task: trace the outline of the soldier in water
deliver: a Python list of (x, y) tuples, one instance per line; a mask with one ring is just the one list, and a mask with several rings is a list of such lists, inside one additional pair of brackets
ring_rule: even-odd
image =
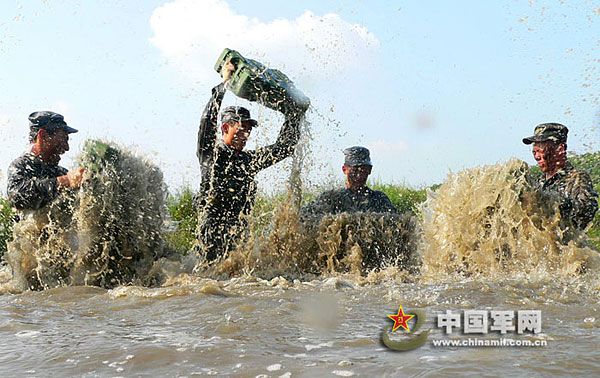
[(344, 150), (345, 159), (342, 171), (346, 177), (345, 188), (331, 190), (323, 193), (316, 199), (301, 209), (301, 217), (305, 218), (345, 212), (397, 213), (397, 210), (386, 195), (385, 193), (370, 189), (366, 184), (368, 177), (372, 170), (372, 165), (370, 157), (370, 153), (367, 148), (359, 146), (354, 146)]
[(38, 210), (48, 205), (59, 195), (60, 191), (77, 188), (81, 185), (84, 169), (80, 168), (70, 171), (58, 165), (62, 154), (69, 150), (69, 135), (78, 131), (67, 125), (62, 115), (49, 111), (39, 111), (30, 114), (29, 119), (31, 150), (13, 161), (8, 169), (8, 199), (12, 206), (21, 211), (33, 211)]
[(559, 203), (560, 214), (563, 221), (577, 229), (582, 230), (591, 222), (598, 208), (598, 195), (594, 190), (591, 178), (587, 173), (574, 168), (567, 158), (567, 138), (568, 130), (566, 126), (556, 123), (544, 123), (535, 127), (533, 136), (522, 139), (524, 143), (528, 145), (533, 144), (533, 156), (543, 174), (540, 184), (542, 192), (550, 198), (555, 198)]
[[(257, 121), (253, 119), (247, 109), (239, 106), (230, 106), (223, 109), (219, 123), (218, 115), (226, 89), (225, 84), (231, 77), (236, 68), (233, 63), (227, 61), (221, 72), (224, 82), (212, 89), (212, 96), (205, 108), (201, 118), (198, 134), (197, 155), (200, 163), (201, 179), (200, 192), (195, 201), (199, 212), (199, 222), (197, 234), (198, 243), (196, 247), (197, 252), (208, 261), (223, 257), (235, 247), (247, 229), (247, 217), (250, 213), (255, 200), (256, 188), (255, 176), (261, 171), (279, 162), (292, 154), (300, 136), (300, 123), (307, 108), (288, 103), (284, 110), (285, 121), (274, 144), (249, 151), (243, 150), (253, 128), (258, 126)], [(222, 134), (219, 139), (217, 133)]]

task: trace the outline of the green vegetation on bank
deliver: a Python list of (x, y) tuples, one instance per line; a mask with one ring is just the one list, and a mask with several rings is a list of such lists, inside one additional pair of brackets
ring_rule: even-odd
[(197, 215), (194, 208), (193, 201), (193, 193), (190, 188), (186, 188), (173, 195), (167, 196), (167, 209), (172, 222), (172, 227), (165, 232), (165, 241), (168, 247), (174, 251), (185, 254), (191, 249), (195, 240), (195, 234), (197, 223)]
[(12, 236), (12, 229), (14, 213), (13, 212), (10, 205), (6, 199), (0, 197), (0, 258), (3, 256), (7, 249), (7, 242), (11, 240)]
[[(191, 189), (186, 189), (178, 195), (170, 197), (168, 203), (168, 211), (172, 219), (177, 222), (177, 229), (167, 239), (172, 249), (182, 252), (188, 251), (194, 240), (193, 232), (197, 223), (196, 215), (193, 209), (191, 199)], [(417, 206), (427, 198), (427, 189), (413, 189), (406, 186), (388, 184), (377, 182), (371, 185), (372, 189), (384, 192), (395, 206), (401, 212), (411, 211), (416, 212)], [(271, 196), (258, 195), (254, 209), (254, 220), (258, 229), (263, 229), (269, 225), (278, 204), (286, 200), (286, 194), (278, 194)], [(600, 152), (569, 156), (570, 160), (575, 167), (589, 172), (595, 185), (595, 190), (600, 193)], [(592, 243), (600, 250), (600, 210), (596, 215), (588, 233)], [(303, 204), (315, 198), (316, 193), (304, 193)], [(542, 175), (538, 168), (532, 165), (532, 174)], [(441, 185), (437, 184), (430, 187), (429, 190), (435, 190)]]
[(425, 201), (427, 197), (426, 189), (412, 189), (408, 187), (381, 183), (376, 183), (370, 187), (373, 189), (384, 192), (388, 197), (396, 208), (401, 212), (411, 211), (411, 212), (415, 213), (417, 209), (417, 205)]
[[(165, 232), (165, 240), (168, 247), (173, 251), (186, 254), (192, 247), (195, 239), (195, 232), (197, 224), (197, 217), (193, 204), (193, 192), (189, 187), (167, 197), (167, 209), (172, 223)], [(371, 188), (384, 192), (401, 212), (410, 211), (415, 212), (417, 205), (423, 202), (426, 198), (426, 189), (412, 189), (405, 186), (380, 183), (374, 183)], [(277, 194), (272, 196), (258, 195), (254, 209), (254, 219), (257, 230), (262, 230), (268, 227), (273, 217), (277, 204), (287, 200), (286, 194)], [(600, 193), (600, 152), (569, 156), (569, 158), (573, 165), (590, 173), (596, 191)], [(0, 198), (0, 256), (6, 249), (6, 243), (12, 235), (13, 212), (5, 199)], [(600, 249), (600, 212), (598, 212), (588, 232), (589, 237), (596, 248)], [(303, 204), (314, 198), (317, 193), (305, 193)], [(540, 174), (538, 167), (532, 167), (532, 172)], [(435, 191), (437, 185), (430, 188)]]
[[(168, 247), (173, 251), (185, 254), (192, 248), (195, 238), (194, 234), (197, 224), (197, 216), (193, 206), (193, 194), (190, 188), (186, 188), (177, 194), (169, 196), (167, 202), (168, 213), (173, 222), (171, 229), (167, 232), (165, 237)], [(410, 211), (415, 212), (417, 205), (426, 199), (426, 189), (413, 189), (389, 184), (375, 183), (371, 188), (386, 193), (392, 202), (401, 212)], [(283, 193), (272, 195), (258, 195), (253, 210), (253, 230), (260, 232), (268, 228), (272, 220), (278, 205), (288, 200), (287, 194)], [(302, 203), (308, 203), (316, 197), (318, 193), (303, 193)]]

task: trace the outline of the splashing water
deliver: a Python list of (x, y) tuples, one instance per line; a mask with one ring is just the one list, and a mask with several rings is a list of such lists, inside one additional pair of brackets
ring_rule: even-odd
[(226, 259), (203, 271), (201, 275), (216, 277), (227, 277), (241, 275), (251, 275), (268, 279), (279, 276), (297, 279), (307, 279), (315, 276), (348, 273), (359, 276), (375, 269), (379, 269), (389, 266), (398, 266), (405, 269), (413, 269), (416, 265), (415, 218), (409, 215), (375, 214), (364, 213), (329, 215), (320, 218), (302, 221), (295, 206), (288, 200), (284, 200), (277, 206), (270, 228), (260, 231), (254, 230), (248, 240), (229, 255)]
[[(585, 240), (560, 232), (558, 212), (538, 198), (524, 162), (512, 161), (453, 174), (421, 207), (421, 220), (407, 215), (343, 214), (302, 223), (290, 198), (282, 198), (269, 225), (252, 218), (250, 238), (226, 259), (193, 276), (186, 271), (186, 261), (159, 259), (148, 273), (138, 268), (133, 283), (108, 290), (90, 287), (66, 287), (1, 297), (4, 322), (1, 328), (7, 357), (18, 353), (25, 358), (5, 360), (5, 370), (29, 372), (52, 371), (64, 375), (200, 374), (260, 376), (282, 369), (293, 375), (365, 375), (438, 374), (446, 371), (485, 374), (519, 368), (518, 372), (551, 375), (596, 375), (600, 366), (593, 355), (598, 341), (598, 296), (600, 285), (592, 251), (582, 246)], [(16, 240), (26, 253), (12, 251), (15, 280), (23, 280), (25, 287), (39, 281), (40, 288), (80, 283), (89, 268), (88, 282), (112, 283), (108, 272), (122, 284), (134, 263), (106, 261), (114, 246), (130, 246), (117, 237), (99, 240), (95, 221), (108, 213), (83, 213), (81, 199), (62, 198), (34, 219), (19, 223)], [(543, 333), (536, 335), (509, 335), (520, 340), (533, 339), (548, 341), (548, 348), (478, 350), (471, 348), (436, 348), (426, 342), (399, 365), (400, 354), (384, 352), (378, 343), (382, 327), (390, 325), (385, 316), (399, 306), (426, 309), (432, 339), (449, 339), (433, 324), (436, 314), (463, 309), (543, 310)], [(81, 246), (96, 245), (95, 239), (107, 244), (108, 250), (88, 248), (91, 258), (84, 260)], [(148, 288), (134, 285), (147, 283), (159, 272), (161, 287)], [(136, 250), (142, 257), (154, 247), (150, 244)], [(91, 214), (87, 227), (77, 214)], [(111, 182), (105, 188), (122, 190)], [(73, 209), (73, 218), (61, 209)], [(71, 249), (73, 240), (79, 243), (78, 249)], [(422, 259), (421, 274), (415, 269)], [(504, 365), (507, 360), (518, 361), (512, 365)], [(101, 204), (119, 203), (104, 199)], [(100, 198), (107, 194), (93, 192)]]
[(420, 207), (423, 217), (420, 250), (423, 263), (422, 272), (425, 277), (445, 276), (455, 274), (466, 276), (480, 275), (494, 277), (504, 276), (508, 273), (517, 273), (570, 276), (588, 269), (598, 269), (598, 253), (584, 246), (584, 234), (576, 231), (566, 233), (560, 226), (560, 216), (557, 207), (540, 196), (526, 163), (518, 160), (512, 160), (504, 164), (474, 168), (450, 175), (447, 180), (435, 193), (429, 192), (427, 201)]
[(42, 289), (70, 284), (70, 277), (69, 273), (74, 261), (73, 250), (77, 249), (77, 245), (72, 226), (72, 220), (74, 197), (70, 194), (60, 196), (48, 206), (38, 211), (22, 214), (21, 219), (13, 228), (13, 241), (9, 242), (5, 259), (12, 269), (12, 280), (5, 290), (14, 291), (20, 291), (28, 289)]
[(160, 233), (163, 222), (165, 191), (160, 170), (149, 162), (116, 145), (93, 141), (87, 141), (79, 161), (86, 170), (86, 179), (78, 193), (66, 192), (44, 209), (26, 214), (20, 222), (15, 225), (15, 239), (9, 246), (6, 259), (13, 271), (12, 286), (17, 289), (43, 289), (66, 285), (94, 285), (108, 287), (140, 281), (144, 281), (155, 257), (162, 249)]
[[(330, 215), (315, 219), (301, 220), (294, 200), (298, 194), (279, 199), (268, 226), (256, 211), (250, 220), (250, 236), (223, 260), (200, 269), (198, 276), (220, 279), (241, 276), (269, 279), (280, 277), (295, 280), (308, 280), (320, 277), (347, 275), (361, 283), (376, 284), (383, 281), (410, 282), (472, 277), (504, 277), (508, 273), (530, 277), (574, 277), (584, 272), (600, 270), (598, 253), (585, 246), (583, 233), (566, 233), (561, 229), (559, 211), (539, 195), (526, 163), (516, 160), (502, 164), (476, 168), (453, 174), (436, 192), (430, 192), (420, 208), (420, 216), (363, 213)], [(88, 167), (89, 177), (86, 184), (76, 195), (64, 195), (43, 211), (30, 214), (15, 227), (15, 238), (6, 257), (13, 270), (12, 284), (15, 290), (40, 289), (68, 285), (94, 285), (108, 287), (129, 283), (148, 285), (173, 283), (177, 275), (191, 272), (193, 256), (172, 260), (155, 261), (162, 251), (161, 230), (163, 218), (164, 185), (160, 171), (153, 165), (116, 146), (90, 142), (80, 160), (82, 165)]]
[(506, 163), (471, 169), (450, 176), (438, 190), (429, 192), (427, 200), (421, 205), (419, 219), (407, 214), (400, 216), (364, 213), (331, 215), (305, 222), (301, 221), (291, 201), (283, 200), (278, 205), (270, 227), (262, 232), (251, 232), (252, 236), (226, 259), (201, 274), (221, 278), (248, 274), (268, 279), (279, 276), (303, 279), (318, 276), (349, 273), (363, 282), (377, 283), (383, 280), (407, 281), (473, 277), (503, 277), (509, 273), (545, 279), (558, 275), (567, 278), (589, 271), (600, 271), (600, 260), (597, 252), (587, 247), (584, 232), (563, 229), (557, 206), (539, 194), (535, 178), (531, 175), (527, 164), (516, 159)]

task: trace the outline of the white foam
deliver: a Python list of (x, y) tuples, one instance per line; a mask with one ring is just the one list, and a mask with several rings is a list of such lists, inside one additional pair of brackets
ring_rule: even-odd
[(280, 364), (275, 364), (268, 366), (266, 369), (271, 372), (276, 371), (278, 371), (282, 369), (282, 365)]
[(354, 376), (356, 374), (352, 371), (346, 370), (334, 370), (332, 373), (335, 375), (339, 376), (346, 377)]

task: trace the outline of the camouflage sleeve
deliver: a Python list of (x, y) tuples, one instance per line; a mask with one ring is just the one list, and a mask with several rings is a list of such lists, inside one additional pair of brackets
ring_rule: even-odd
[(253, 168), (259, 171), (269, 167), (284, 159), (292, 154), (299, 140), (301, 123), (304, 118), (305, 109), (294, 109), (285, 114), (285, 121), (282, 127), (275, 143), (265, 147), (257, 148), (254, 152), (254, 159)]
[(565, 206), (569, 208), (570, 217), (575, 227), (579, 229), (584, 229), (593, 219), (598, 208), (598, 195), (594, 190), (592, 181), (587, 173), (579, 172), (569, 184), (567, 192), (568, 199)]
[(205, 107), (201, 118), (198, 132), (197, 147), (197, 156), (202, 167), (208, 164), (213, 152), (216, 141), (218, 123), (217, 119), (223, 98), (226, 92), (225, 85), (222, 83), (212, 89), (212, 95)]
[(33, 168), (17, 163), (12, 163), (9, 169), (8, 178), (8, 199), (12, 206), (20, 210), (36, 210), (46, 206), (59, 195), (58, 184), (56, 177), (48, 178), (41, 178), (33, 176)]

